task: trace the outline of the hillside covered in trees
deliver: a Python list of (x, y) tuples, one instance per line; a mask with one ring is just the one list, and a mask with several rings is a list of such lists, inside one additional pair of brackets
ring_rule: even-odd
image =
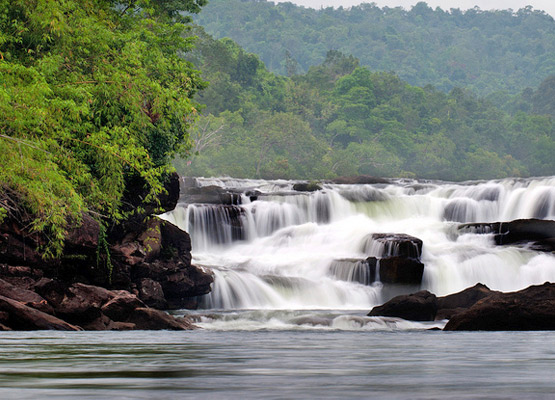
[(191, 132), (197, 155), (188, 160), (177, 160), (178, 170), (183, 174), (246, 177), (319, 179), (337, 176), (362, 174), (430, 178), (449, 180), (481, 179), (511, 176), (548, 175), (555, 174), (555, 126), (553, 121), (555, 77), (548, 78), (536, 89), (528, 89), (515, 95), (499, 94), (486, 99), (478, 97), (468, 90), (456, 88), (446, 93), (429, 85), (419, 87), (409, 84), (393, 73), (377, 72), (362, 66), (357, 58), (337, 51), (328, 51), (322, 63), (289, 77), (273, 74), (256, 55), (247, 52), (229, 38), (215, 40), (198, 26), (193, 34), (198, 36), (195, 50), (187, 56), (203, 71), (203, 78), (210, 82), (208, 88), (200, 92), (199, 102), (207, 104)]
[(328, 8), (317, 10), (297, 6), (290, 3), (275, 3), (263, 0), (211, 0), (202, 13), (195, 17), (196, 22), (217, 38), (230, 37), (249, 52), (256, 53), (271, 71), (284, 75), (307, 72), (310, 67), (322, 64), (329, 49), (356, 56), (361, 64), (373, 71), (393, 71), (402, 79), (412, 85), (421, 86), (431, 84), (439, 90), (447, 92), (456, 87), (464, 87), (479, 95), (484, 95), (499, 91), (515, 94), (529, 87), (536, 87), (546, 78), (555, 73), (555, 23), (552, 17), (529, 7), (513, 12), (505, 10), (485, 11), (476, 8), (465, 11), (433, 9), (423, 2), (417, 4), (409, 11), (399, 8), (380, 8), (373, 3), (347, 8)]

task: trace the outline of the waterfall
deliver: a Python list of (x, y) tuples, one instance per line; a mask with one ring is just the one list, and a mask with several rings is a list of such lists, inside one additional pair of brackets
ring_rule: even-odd
[[(293, 190), (294, 181), (245, 180), (228, 178), (197, 178), (197, 186), (216, 186), (242, 194), (237, 205), (205, 204), (182, 204), (164, 217), (191, 234), (193, 247), (193, 263), (214, 270), (215, 278), (212, 293), (200, 300), (205, 309), (245, 310), (366, 310), (385, 301), (394, 294), (422, 288), (440, 295), (452, 293), (481, 282), (495, 290), (510, 291), (549, 281), (555, 281), (555, 255), (519, 244), (499, 246), (494, 243), (494, 233), (485, 226), (480, 229), (457, 229), (461, 223), (493, 223), (528, 218), (555, 220), (555, 177), (452, 183), (395, 179), (388, 184), (356, 185), (322, 184), (322, 190), (314, 192), (297, 192)], [(380, 259), (405, 257), (425, 264), (420, 285), (389, 285), (380, 283), (380, 274), (385, 274), (383, 261), (380, 272)], [(375, 269), (365, 260), (369, 257), (376, 258)]]

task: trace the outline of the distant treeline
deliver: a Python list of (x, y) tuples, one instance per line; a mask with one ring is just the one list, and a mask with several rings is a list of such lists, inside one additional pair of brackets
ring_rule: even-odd
[(187, 161), (178, 160), (176, 164), (181, 173), (192, 175), (226, 175), (242, 177), (322, 179), (336, 176), (361, 174), (431, 178), (450, 180), (481, 179), (510, 176), (555, 175), (555, 76), (545, 79), (537, 89), (527, 89), (517, 94), (498, 93), (487, 98), (478, 97), (468, 90), (456, 88), (446, 93), (429, 85), (422, 87), (412, 86), (393, 73), (375, 72), (366, 67), (361, 67), (358, 59), (335, 50), (327, 51), (321, 64), (310, 67), (306, 73), (297, 73), (287, 77), (271, 73), (256, 55), (247, 52), (230, 39), (215, 40), (198, 26), (193, 34), (198, 35), (197, 48), (187, 56), (203, 73), (203, 78), (210, 82), (208, 88), (202, 91), (198, 100), (206, 106), (191, 133), (197, 155)]
[(410, 84), (420, 86), (431, 84), (439, 90), (447, 92), (456, 87), (465, 87), (480, 95), (504, 90), (514, 95), (527, 87), (537, 87), (542, 80), (555, 73), (555, 22), (551, 16), (528, 7), (515, 11), (483, 11), (477, 8), (465, 11), (433, 9), (421, 1), (409, 11), (399, 8), (379, 8), (373, 3), (347, 8), (328, 8), (316, 10), (287, 3), (276, 4), (262, 0), (212, 0), (194, 20), (217, 38), (230, 37), (248, 51), (257, 54), (271, 71), (284, 75), (307, 72), (310, 67), (323, 63), (328, 50), (336, 50), (356, 56), (363, 65), (374, 71), (393, 71)]

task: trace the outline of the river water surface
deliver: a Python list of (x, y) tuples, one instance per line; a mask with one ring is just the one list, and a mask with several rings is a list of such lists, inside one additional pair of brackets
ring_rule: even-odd
[(375, 331), (371, 332), (336, 330), (331, 331), (297, 330), (219, 331), (200, 330), (185, 332), (91, 332), (73, 333), (51, 332), (3, 333), (0, 337), (0, 399), (82, 398), (143, 399), (213, 398), (272, 399), (311, 398), (447, 399), (552, 399), (555, 393), (555, 332), (454, 332), (403, 330)]
[(89, 398), (138, 399), (215, 398), (267, 399), (328, 398), (429, 399), (555, 399), (555, 332), (441, 332), (446, 320), (420, 323), (393, 318), (367, 317), (368, 310), (396, 294), (380, 281), (378, 266), (373, 280), (364, 275), (366, 258), (396, 255), (373, 239), (375, 234), (402, 234), (418, 237), (424, 244), (419, 258), (425, 266), (421, 286), (394, 289), (403, 293), (425, 288), (439, 295), (450, 294), (481, 282), (496, 290), (511, 291), (547, 281), (555, 282), (555, 255), (525, 245), (495, 246), (493, 235), (458, 230), (460, 223), (506, 221), (522, 218), (555, 219), (555, 177), (525, 179), (509, 179), (485, 182), (449, 183), (400, 180), (378, 185), (323, 185), (323, 190), (312, 193), (295, 192), (291, 181), (263, 181), (220, 179), (198, 179), (198, 186), (218, 185), (239, 194), (235, 205), (183, 203), (164, 217), (191, 233), (193, 262), (215, 274), (212, 292), (200, 299), (198, 311), (179, 310), (175, 314), (192, 314), (200, 330), (185, 332), (62, 332), (0, 333), (0, 399)]

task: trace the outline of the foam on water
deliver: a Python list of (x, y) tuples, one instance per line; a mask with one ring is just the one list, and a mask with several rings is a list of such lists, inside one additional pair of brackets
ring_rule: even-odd
[[(323, 184), (323, 190), (311, 193), (293, 192), (293, 181), (238, 180), (229, 178), (197, 179), (200, 186), (214, 185), (241, 190), (257, 190), (261, 195), (252, 203), (247, 196), (241, 196), (242, 204), (234, 206), (183, 204), (163, 216), (191, 234), (193, 246), (193, 263), (214, 270), (215, 278), (212, 293), (200, 300), (205, 309), (231, 310), (368, 310), (388, 299), (381, 284), (372, 284), (356, 270), (356, 261), (386, 251), (384, 245), (368, 244), (368, 236), (375, 233), (396, 233), (412, 235), (424, 241), (421, 258), (425, 266), (422, 287), (440, 295), (456, 292), (480, 282), (495, 290), (510, 291), (549, 281), (555, 281), (555, 255), (515, 246), (495, 246), (492, 234), (461, 233), (456, 230), (458, 223), (508, 221), (520, 218), (555, 219), (555, 177), (529, 179), (510, 179), (482, 182), (448, 183), (399, 180), (390, 184), (368, 185), (343, 185)], [(376, 327), (384, 323), (363, 319), (337, 319), (326, 328), (343, 326)], [(289, 322), (279, 320), (251, 322), (256, 325), (290, 327)], [(338, 261), (355, 259), (351, 266), (339, 272)], [(201, 325), (217, 327), (230, 321), (212, 320)]]

